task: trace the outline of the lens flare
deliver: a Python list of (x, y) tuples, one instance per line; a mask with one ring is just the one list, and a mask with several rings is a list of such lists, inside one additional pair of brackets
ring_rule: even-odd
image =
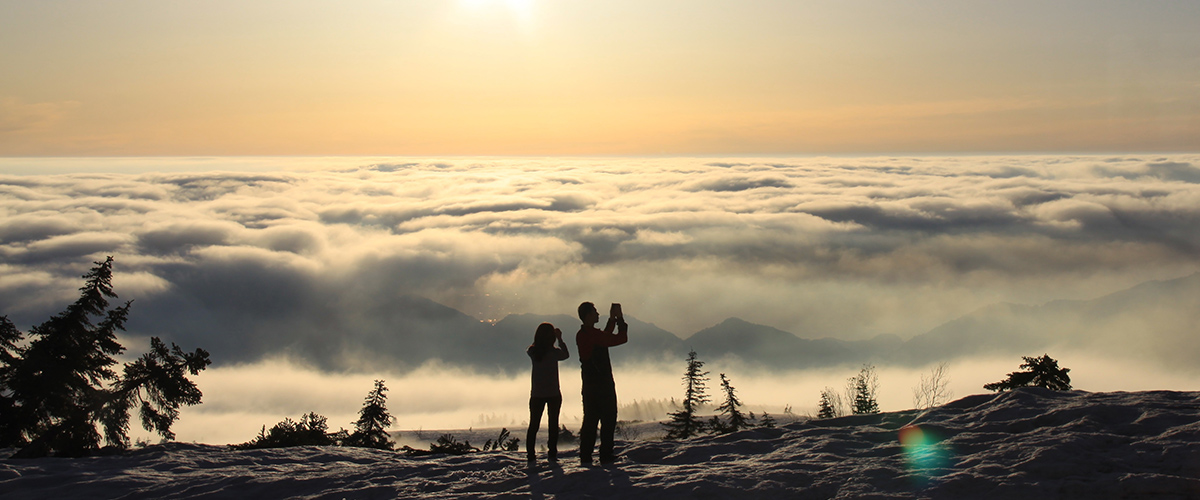
[(904, 452), (910, 472), (920, 485), (924, 485), (934, 476), (938, 475), (940, 470), (948, 466), (950, 453), (946, 446), (941, 443), (943, 437), (934, 429), (917, 425), (908, 425), (899, 430), (899, 440)]

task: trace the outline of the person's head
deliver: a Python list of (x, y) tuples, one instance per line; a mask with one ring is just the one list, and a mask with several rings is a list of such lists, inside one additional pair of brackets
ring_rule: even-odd
[(553, 346), (557, 336), (556, 335), (554, 326), (552, 324), (544, 322), (539, 325), (536, 330), (533, 345), (536, 348), (541, 349), (545, 349)]
[(578, 314), (581, 321), (586, 324), (594, 324), (599, 321), (599, 316), (594, 304), (590, 302), (582, 302), (578, 308)]

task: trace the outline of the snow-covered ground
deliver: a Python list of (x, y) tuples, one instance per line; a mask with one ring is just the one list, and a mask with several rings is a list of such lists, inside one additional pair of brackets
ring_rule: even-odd
[(757, 429), (678, 442), (641, 438), (618, 443), (621, 458), (617, 466), (581, 468), (574, 450), (563, 453), (561, 467), (527, 467), (522, 453), (480, 453), (464, 456), (407, 457), (400, 453), (320, 446), (234, 452), (222, 446), (177, 443), (151, 446), (121, 456), (0, 461), (0, 498), (456, 498), (469, 497), (656, 498), (938, 498), (1007, 499), (1200, 498), (1200, 392), (1087, 393), (1024, 389), (1008, 393), (969, 396), (926, 412), (910, 411), (791, 423), (775, 429)]

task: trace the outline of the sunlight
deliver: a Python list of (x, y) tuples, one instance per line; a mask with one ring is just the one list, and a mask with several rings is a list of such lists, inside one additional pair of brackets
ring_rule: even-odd
[(490, 13), (499, 9), (506, 11), (511, 17), (515, 19), (522, 28), (528, 28), (532, 20), (534, 0), (460, 0), (460, 5), (466, 10), (475, 13)]

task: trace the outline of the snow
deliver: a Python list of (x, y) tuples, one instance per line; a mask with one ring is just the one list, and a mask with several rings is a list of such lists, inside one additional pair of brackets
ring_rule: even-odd
[(154, 445), (122, 455), (72, 459), (0, 460), (0, 497), (7, 498), (546, 498), (970, 498), (974, 499), (1051, 498), (1200, 498), (1200, 393), (1171, 391), (1095, 393), (1028, 388), (1001, 394), (972, 395), (923, 413), (915, 410), (791, 423), (777, 429), (755, 429), (676, 442), (648, 439), (618, 442), (619, 464), (609, 467), (579, 467), (574, 450), (564, 451), (560, 467), (526, 467), (523, 452), (481, 453), (463, 456), (408, 457), (396, 452), (319, 446), (232, 452), (224, 446), (178, 443)]

